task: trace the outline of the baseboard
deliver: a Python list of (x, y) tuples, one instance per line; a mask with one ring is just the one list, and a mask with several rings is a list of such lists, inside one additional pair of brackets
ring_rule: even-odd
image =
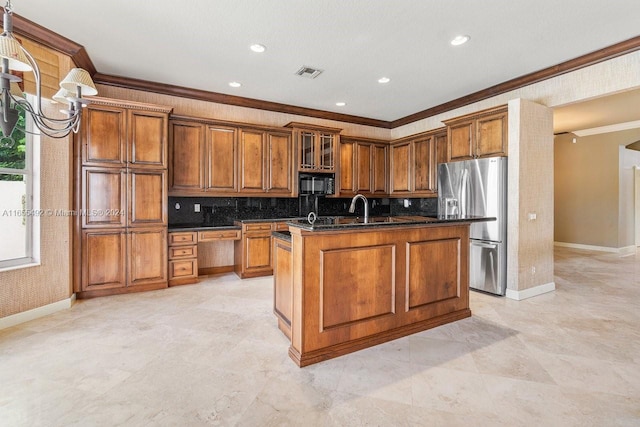
[(606, 252), (613, 253), (623, 256), (631, 255), (636, 253), (636, 246), (629, 246), (618, 248), (589, 245), (571, 243), (559, 242), (554, 242), (554, 246), (564, 247), (587, 250)]
[(540, 295), (546, 293), (550, 292), (555, 290), (555, 282), (551, 282), (531, 288), (520, 291), (509, 289), (506, 290), (506, 297), (510, 299), (517, 300), (522, 300)]
[(76, 300), (76, 295), (72, 294), (70, 298), (53, 303), (40, 307), (23, 312), (1, 318), (0, 319), (0, 330), (33, 320), (70, 308)]

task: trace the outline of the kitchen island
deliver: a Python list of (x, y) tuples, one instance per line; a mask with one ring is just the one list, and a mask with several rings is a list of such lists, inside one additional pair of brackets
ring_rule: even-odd
[(342, 355), (470, 316), (468, 279), (469, 227), (471, 222), (494, 220), (490, 218), (467, 217), (463, 218), (392, 217), (372, 218), (365, 222), (357, 218), (331, 217), (317, 219), (313, 224), (303, 220), (289, 221), (290, 238), (280, 233), (274, 240), (274, 308), (279, 327), (291, 340), (289, 355), (301, 367)]

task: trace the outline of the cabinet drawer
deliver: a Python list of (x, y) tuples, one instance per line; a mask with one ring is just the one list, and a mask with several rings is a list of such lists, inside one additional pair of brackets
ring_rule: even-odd
[(198, 241), (203, 242), (221, 240), (236, 240), (240, 239), (240, 230), (210, 230), (208, 231), (202, 231), (198, 232)]
[(271, 223), (256, 223), (254, 224), (246, 224), (244, 230), (247, 231), (270, 231), (271, 229)]
[(188, 246), (177, 246), (169, 247), (169, 259), (195, 258), (197, 257), (197, 245), (192, 245)]
[(170, 232), (169, 235), (169, 246), (179, 245), (196, 244), (197, 242), (197, 232)]
[(185, 260), (178, 260), (169, 262), (169, 279), (183, 278), (190, 277), (197, 277), (197, 259), (189, 259)]
[(277, 222), (273, 223), (273, 230), (276, 231), (288, 231), (289, 229), (289, 227), (286, 222)]

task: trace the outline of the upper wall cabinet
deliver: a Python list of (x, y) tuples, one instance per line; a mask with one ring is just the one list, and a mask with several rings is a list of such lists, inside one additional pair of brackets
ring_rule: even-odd
[(294, 195), (294, 179), (293, 148), (291, 131), (268, 128), (234, 126), (231, 122), (219, 123), (185, 119), (171, 120), (169, 191), (176, 195), (192, 195), (211, 196), (237, 194), (260, 196), (274, 195), (287, 196)]
[(110, 105), (94, 99), (92, 106), (84, 112), (82, 131), (82, 162), (85, 166), (121, 167), (127, 164), (140, 168), (166, 169), (167, 165), (167, 113), (136, 108), (131, 106)]
[(437, 165), (447, 159), (446, 132), (445, 128), (411, 136), (394, 142), (391, 146), (391, 162), (390, 195), (400, 197), (416, 196), (433, 197), (437, 196)]
[(188, 191), (200, 191), (204, 189), (204, 175), (203, 160), (205, 157), (205, 126), (199, 123), (184, 121), (176, 121), (172, 120), (170, 124), (170, 144), (169, 155), (170, 159), (169, 176), (169, 186), (171, 190)]
[(370, 196), (385, 196), (388, 192), (388, 143), (384, 141), (361, 138), (354, 138), (342, 137), (339, 144), (339, 195), (344, 196), (351, 196), (358, 193)]
[(508, 131), (507, 126), (507, 106), (491, 109), (445, 121), (448, 131), (448, 140), (450, 160), (454, 161), (485, 157), (506, 156), (507, 152)]
[(337, 146), (341, 129), (316, 126), (301, 123), (291, 122), (285, 126), (292, 128), (295, 141), (298, 151), (297, 162), (299, 171), (312, 172), (324, 172), (331, 173), (335, 172), (336, 166), (336, 158)]

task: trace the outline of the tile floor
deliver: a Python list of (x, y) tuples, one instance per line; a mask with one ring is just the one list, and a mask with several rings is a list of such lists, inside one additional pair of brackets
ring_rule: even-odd
[(81, 301), (68, 310), (0, 332), (0, 426), (198, 426), (202, 425), (285, 426), (640, 426), (640, 255), (621, 258), (608, 254), (560, 248), (556, 250), (556, 291), (521, 302), (471, 293), (471, 318), (302, 369), (287, 358), (287, 339), (278, 331), (271, 309), (272, 278), (239, 281), (234, 274), (204, 280), (199, 284), (154, 292)]

